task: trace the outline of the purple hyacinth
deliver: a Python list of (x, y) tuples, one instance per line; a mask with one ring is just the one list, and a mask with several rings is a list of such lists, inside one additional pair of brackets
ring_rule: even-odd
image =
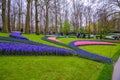
[(10, 37), (18, 39), (28, 40), (28, 39), (20, 35), (23, 33), (19, 32), (11, 32)]
[(67, 55), (76, 55), (76, 52), (71, 50), (66, 50), (68, 49), (54, 47), (50, 46), (42, 45), (41, 46), (26, 44), (17, 43), (9, 42), (4, 42), (0, 43), (0, 54), (3, 55), (15, 55), (13, 54), (18, 55), (64, 55), (62, 56)]
[(95, 54), (88, 52), (79, 48), (73, 43), (77, 42), (75, 41), (72, 42), (68, 45), (70, 46), (76, 50), (77, 51), (77, 55), (81, 57), (93, 60), (100, 62), (107, 63), (113, 63), (113, 60), (110, 58), (109, 58)]

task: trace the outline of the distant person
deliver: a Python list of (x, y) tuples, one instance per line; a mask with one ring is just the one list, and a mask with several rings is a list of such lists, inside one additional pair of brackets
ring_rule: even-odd
[(116, 33), (114, 37), (115, 40), (119, 40), (119, 37)]
[(53, 32), (53, 36), (54, 35), (57, 33)]
[(100, 39), (102, 39), (102, 34), (100, 34)]
[(63, 34), (64, 33), (60, 32), (60, 35), (63, 36)]
[(80, 33), (78, 33), (77, 36), (77, 38), (80, 38)]
[(84, 38), (86, 38), (86, 34), (84, 32), (83, 37)]
[(21, 32), (23, 33), (23, 28), (21, 28)]
[(0, 26), (0, 32), (2, 32), (2, 28)]

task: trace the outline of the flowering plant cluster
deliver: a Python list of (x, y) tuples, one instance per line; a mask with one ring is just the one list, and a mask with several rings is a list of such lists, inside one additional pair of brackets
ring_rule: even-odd
[(6, 42), (16, 42), (28, 44), (37, 45), (42, 45), (44, 44), (40, 43), (28, 40), (19, 39), (10, 37), (6, 37), (0, 36), (0, 41), (4, 42), (8, 41)]
[(77, 53), (78, 56), (89, 59), (100, 62), (105, 63), (113, 63), (113, 60), (110, 58), (109, 58), (95, 54), (88, 52), (77, 47), (78, 45), (74, 43), (77, 41), (74, 41), (70, 43), (69, 46), (74, 47), (72, 48), (76, 49)]
[[(54, 44), (61, 45), (61, 46), (64, 46), (72, 49), (75, 49), (68, 45), (60, 42), (59, 40), (58, 41), (49, 38), (49, 36), (44, 36), (42, 39), (46, 41), (51, 42), (51, 43), (54, 43)], [(48, 38), (49, 38), (49, 39)]]
[[(63, 46), (68, 47), (74, 50), (69, 50), (62, 48), (55, 47), (46, 45), (41, 43), (31, 41), (25, 38), (21, 38), (20, 35), (21, 37), (21, 33), (18, 33), (14, 32), (16, 33), (11, 33), (11, 35), (15, 36), (13, 37), (0, 37), (0, 40), (4, 41), (2, 42), (0, 42), (0, 55), (63, 55), (61, 56), (70, 55), (77, 55), (77, 56), (93, 60), (105, 63), (111, 63), (114, 61), (110, 58), (108, 58), (98, 55), (85, 51), (77, 47), (78, 45), (79, 47), (80, 43), (79, 41), (75, 42), (77, 41), (72, 42), (68, 45), (60, 42), (58, 40), (57, 42), (55, 38), (53, 39), (54, 38), (49, 38), (46, 36), (41, 39), (58, 44)], [(90, 43), (89, 41), (87, 42), (86, 40), (86, 44), (84, 41), (82, 44), (83, 45), (98, 44), (98, 42), (94, 42)], [(99, 42), (99, 44), (107, 44), (109, 43), (105, 43)], [(4, 42), (5, 41), (9, 41), (8, 42)]]
[(55, 38), (57, 37), (48, 37), (48, 40), (56, 41), (57, 42), (61, 42)]
[[(44, 37), (43, 40), (49, 41), (49, 42), (52, 42), (60, 45), (68, 47), (74, 50), (77, 52), (77, 54), (80, 57), (86, 58), (91, 60), (98, 61), (98, 62), (102, 62), (102, 63), (113, 63), (113, 60), (111, 58), (109, 58), (88, 52), (79, 48), (77, 46), (79, 46), (80, 44), (78, 45), (77, 43), (80, 41), (74, 41), (74, 42), (72, 42), (69, 45), (64, 44), (60, 42), (54, 41), (54, 40), (49, 40), (48, 37)], [(86, 41), (84, 43), (82, 43), (82, 45), (91, 45), (91, 44), (93, 45), (93, 44), (98, 44), (99, 43), (99, 44), (104, 44), (104, 45), (115, 45), (113, 43), (108, 43), (108, 42), (97, 42), (97, 41), (94, 41), (93, 43), (92, 41)], [(92, 42), (92, 43), (89, 42)], [(85, 43), (86, 42), (86, 43)]]
[(76, 41), (75, 40), (74, 45), (77, 46), (90, 45), (114, 45), (114, 43), (106, 42), (93, 41)]
[(11, 32), (10, 37), (19, 39), (28, 40), (28, 39), (20, 35), (23, 33), (19, 32)]
[(59, 55), (63, 56), (72, 55), (76, 55), (76, 52), (71, 50), (66, 50), (68, 49), (54, 47), (50, 46), (42, 45), (41, 46), (26, 44), (19, 43), (9, 42), (1, 42), (0, 45), (0, 55)]

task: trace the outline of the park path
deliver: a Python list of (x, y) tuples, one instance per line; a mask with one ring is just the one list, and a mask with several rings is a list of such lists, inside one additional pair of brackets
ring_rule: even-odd
[(113, 75), (112, 76), (112, 80), (120, 80), (120, 56), (118, 60), (115, 64), (114, 67)]

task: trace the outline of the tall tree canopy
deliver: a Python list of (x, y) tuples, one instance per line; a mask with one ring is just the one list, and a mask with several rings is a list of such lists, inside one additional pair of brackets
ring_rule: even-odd
[[(82, 31), (79, 29), (86, 29), (87, 27), (87, 32), (90, 34), (94, 32), (95, 34), (99, 33), (116, 32), (114, 31), (120, 32), (120, 0), (70, 0), (72, 1), (66, 0), (1, 0), (0, 2), (2, 7), (0, 8), (1, 10), (0, 24), (2, 28), (3, 32), (20, 31), (21, 29), (22, 31), (28, 34), (33, 32), (37, 34), (42, 33), (48, 34), (50, 32), (55, 32), (56, 34), (60, 32), (63, 28), (64, 26), (64, 22), (68, 21), (71, 25), (70, 29), (71, 27), (72, 32), (78, 32)], [(91, 25), (93, 25), (93, 29), (91, 33)], [(84, 31), (86, 30), (81, 30)]]

